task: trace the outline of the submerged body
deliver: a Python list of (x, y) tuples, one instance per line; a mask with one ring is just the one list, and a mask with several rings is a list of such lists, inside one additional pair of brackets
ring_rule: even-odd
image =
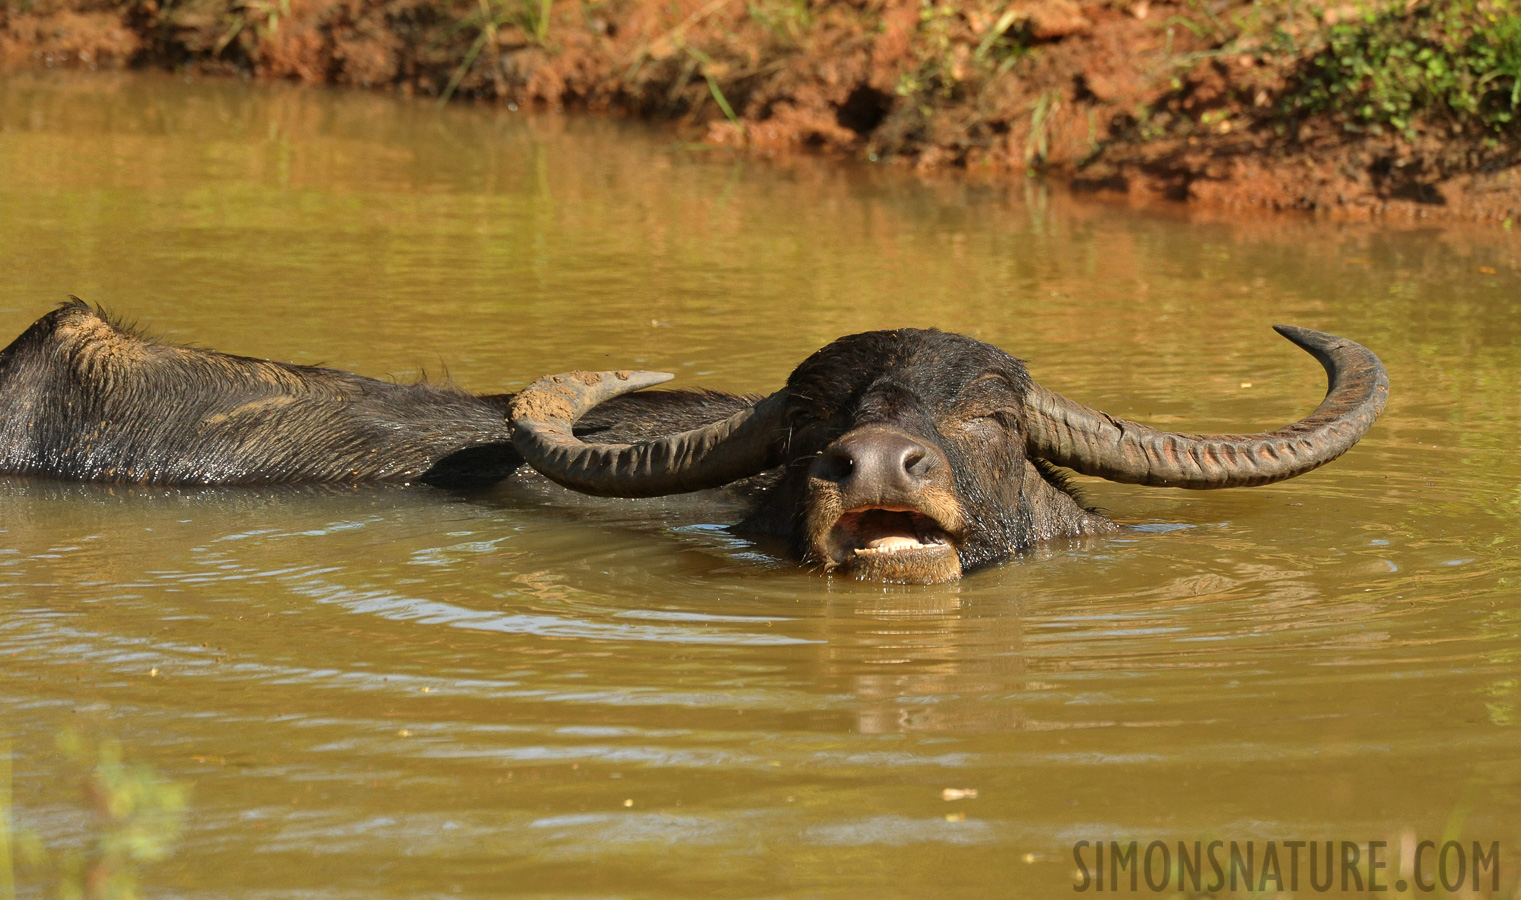
[[(246, 485), (288, 483), (371, 483), (488, 484), (509, 476), (523, 465), (505, 416), (512, 394), (476, 396), (447, 384), (399, 383), (321, 367), (295, 365), (171, 345), (145, 337), (76, 300), (42, 317), (0, 353), (0, 474), (32, 475), (73, 480), (166, 485)], [(632, 425), (610, 433), (627, 440), (693, 427), (733, 413), (747, 401), (722, 395), (661, 392), (655, 395), (625, 398), (587, 420), (585, 431), (599, 434), (626, 418)]]
[(821, 349), (795, 370), (782, 390), (763, 399), (708, 392), (629, 392), (669, 378), (652, 373), (571, 373), (541, 380), (520, 394), (473, 395), (447, 385), (399, 384), (347, 373), (172, 346), (144, 338), (77, 301), (44, 316), (0, 354), (0, 473), (84, 480), (183, 485), (394, 482), (489, 485), (529, 465), (560, 485), (602, 496), (654, 496), (728, 486), (749, 498), (750, 512), (735, 530), (782, 535), (799, 561), (872, 581), (942, 582), (1050, 539), (1117, 531), (1115, 523), (1081, 505), (1057, 466), (1130, 483), (1196, 488), (1257, 485), (1302, 474), (1344, 453), (1372, 424), (1387, 397), (1387, 377), (1374, 354), (1349, 341), (1301, 329), (1278, 329), (1325, 364), (1331, 382), (1326, 399), (1312, 416), (1272, 433), (1242, 436), (1200, 436), (1158, 432), (1073, 403), (1034, 384), (1020, 361), (990, 345), (959, 335), (910, 328), (846, 336)]

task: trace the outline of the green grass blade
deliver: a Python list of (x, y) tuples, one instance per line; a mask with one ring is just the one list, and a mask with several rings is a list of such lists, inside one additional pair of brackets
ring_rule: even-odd
[(743, 125), (740, 121), (721, 90), (716, 79), (705, 71), (704, 76), (708, 84), (712, 96), (729, 121), (743, 133), (744, 129)]
[(473, 65), (476, 59), (487, 40), (487, 33), (483, 30), (473, 43), (461, 64), (455, 71), (445, 89), (440, 96), (439, 104), (447, 103)]
[(535, 26), (535, 36), (537, 43), (542, 44), (546, 41), (553, 0), (540, 0), (539, 12)]

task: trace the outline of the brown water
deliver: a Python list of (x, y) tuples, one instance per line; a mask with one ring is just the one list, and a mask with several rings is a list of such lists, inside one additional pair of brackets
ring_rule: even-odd
[[(580, 500), (513, 488), (467, 499), (432, 490), (153, 490), (0, 479), (0, 740), (13, 743), (17, 823), (60, 847), (91, 829), (74, 767), (52, 749), (64, 729), (122, 741), (130, 757), (192, 787), (185, 836), (174, 856), (140, 872), (154, 898), (1069, 896), (1076, 840), (1439, 840), (1446, 832), (1501, 845), (1507, 893), (1521, 858), (1521, 487), (1521, 251), (1509, 232), (1339, 226), (1284, 217), (1242, 224), (1055, 201), (1030, 184), (930, 183), (806, 160), (765, 163), (682, 147), (634, 125), (289, 88), (142, 78), (23, 77), (0, 82), (0, 333), (6, 341), (69, 292), (103, 304), (171, 340), (376, 374), (445, 373), (472, 390), (508, 390), (550, 370), (636, 366), (679, 372), (678, 385), (768, 391), (821, 343), (864, 328), (929, 325), (969, 333), (1023, 356), (1044, 385), (1117, 414), (1194, 431), (1277, 427), (1312, 408), (1325, 386), (1319, 366), (1268, 329), (1280, 320), (1354, 337), (1382, 355), (1394, 385), (1386, 415), (1354, 452), (1325, 470), (1270, 488), (1198, 494), (1092, 483), (1089, 498), (1137, 529), (1114, 539), (1053, 547), (944, 587), (883, 588), (825, 579), (726, 534), (717, 505)], [(42, 892), (22, 869), (20, 896)]]

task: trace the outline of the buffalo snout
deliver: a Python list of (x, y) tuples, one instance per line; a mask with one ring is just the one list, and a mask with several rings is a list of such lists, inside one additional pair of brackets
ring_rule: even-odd
[(813, 465), (805, 504), (806, 558), (820, 563), (827, 569), (844, 569), (865, 580), (929, 583), (953, 580), (961, 575), (956, 545), (964, 526), (948, 458), (936, 444), (891, 426), (867, 425), (851, 430), (820, 451)]
[(856, 429), (839, 438), (823, 451), (817, 464), (817, 476), (838, 484), (841, 500), (846, 509), (867, 505), (896, 505), (913, 506), (923, 502), (924, 494), (949, 492), (952, 486), (950, 465), (943, 451), (932, 444), (897, 429), (883, 426), (869, 426)]

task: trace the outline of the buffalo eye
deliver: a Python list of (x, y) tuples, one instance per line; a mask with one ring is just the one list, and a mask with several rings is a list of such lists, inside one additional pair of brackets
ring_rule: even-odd
[(790, 426), (788, 439), (791, 451), (800, 458), (810, 459), (821, 455), (830, 443), (838, 436), (839, 430), (822, 423), (803, 418), (793, 420)]
[(1004, 424), (1001, 415), (996, 411), (973, 416), (963, 420), (961, 426), (964, 430), (971, 431), (997, 430), (1003, 428)]

